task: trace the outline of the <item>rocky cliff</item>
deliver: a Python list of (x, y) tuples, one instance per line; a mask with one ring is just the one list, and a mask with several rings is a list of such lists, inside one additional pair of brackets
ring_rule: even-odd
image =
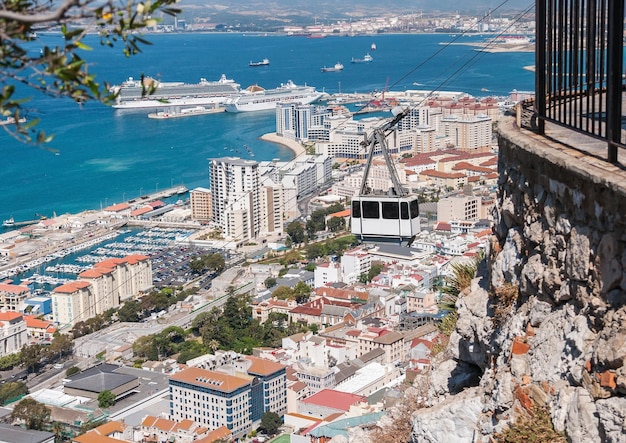
[(431, 387), (433, 406), (414, 412), (412, 442), (459, 442), (488, 441), (519, 417), (545, 406), (556, 431), (563, 431), (568, 441), (576, 442), (625, 442), (626, 436), (626, 172), (617, 167), (516, 129), (512, 120), (499, 122), (499, 187), (493, 239), (487, 259), (478, 276), (457, 303), (459, 318), (449, 346), (453, 357), (437, 366), (432, 374)]

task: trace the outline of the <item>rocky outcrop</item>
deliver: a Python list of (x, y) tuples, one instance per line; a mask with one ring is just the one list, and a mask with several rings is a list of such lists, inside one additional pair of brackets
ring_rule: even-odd
[[(499, 191), (495, 212), (494, 237), (486, 266), (457, 304), (459, 319), (448, 346), (453, 358), (434, 368), (430, 392), (434, 404), (431, 409), (416, 411), (413, 416), (413, 442), (460, 442), (489, 441), (491, 435), (507, 426), (519, 415), (538, 406), (548, 408), (555, 430), (564, 432), (568, 440), (574, 442), (625, 441), (626, 431), (626, 174), (617, 168), (552, 145), (531, 134), (522, 134), (509, 122), (500, 122)], [(441, 423), (440, 417), (448, 417), (452, 422)]]

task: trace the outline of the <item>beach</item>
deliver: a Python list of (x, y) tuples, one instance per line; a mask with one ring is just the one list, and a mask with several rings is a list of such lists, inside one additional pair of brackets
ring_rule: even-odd
[(293, 151), (295, 159), (296, 158), (306, 153), (305, 148), (297, 141), (288, 139), (284, 137), (279, 136), (275, 133), (268, 133), (261, 136), (260, 139), (266, 141), (278, 144), (283, 146)]

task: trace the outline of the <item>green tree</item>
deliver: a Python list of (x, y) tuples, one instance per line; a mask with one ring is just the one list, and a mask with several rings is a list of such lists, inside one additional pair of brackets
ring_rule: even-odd
[(220, 253), (215, 253), (205, 257), (205, 264), (208, 269), (215, 272), (219, 274), (222, 273), (225, 268), (225, 259)]
[(77, 373), (81, 372), (80, 368), (76, 366), (72, 366), (66, 370), (66, 376), (70, 376)]
[(345, 208), (343, 204), (339, 202), (331, 204), (325, 211), (327, 216), (334, 213), (343, 211)]
[(306, 283), (302, 282), (297, 282), (293, 289), (293, 294), (298, 304), (307, 303), (310, 297), (311, 289)]
[[(98, 83), (82, 56), (89, 48), (83, 41), (88, 32), (97, 28), (102, 46), (114, 47), (116, 43), (122, 42), (122, 51), (127, 57), (141, 52), (140, 45), (148, 43), (140, 33), (142, 29), (157, 24), (159, 12), (173, 15), (180, 11), (171, 7), (177, 0), (156, 0), (152, 2), (142, 2), (138, 0), (130, 0), (126, 3), (67, 0), (60, 2), (41, 2), (30, 0), (17, 0), (2, 3), (0, 11), (0, 50), (2, 61), (0, 65), (0, 116), (12, 115), (16, 122), (14, 129), (7, 129), (22, 141), (40, 143), (52, 140), (44, 132), (35, 132), (36, 119), (22, 125), (20, 118), (26, 115), (27, 106), (22, 98), (25, 93), (16, 93), (22, 88), (30, 88), (52, 97), (68, 97), (80, 104), (94, 100), (109, 104), (114, 100), (114, 94), (110, 92), (108, 83)], [(39, 55), (33, 55), (28, 44), (34, 40), (33, 31), (39, 27), (49, 27), (60, 24), (63, 38), (55, 47), (43, 46)], [(151, 93), (150, 87), (145, 87), (145, 93)]]
[(114, 393), (109, 390), (103, 390), (103, 391), (99, 393), (97, 398), (98, 402), (98, 407), (101, 408), (105, 409), (115, 405), (116, 401), (116, 397)]
[(18, 421), (24, 423), (28, 429), (43, 430), (49, 423), (51, 411), (46, 405), (35, 400), (29, 397), (28, 397), (21, 400), (13, 409), (11, 416), (12, 421)]
[(9, 354), (2, 357), (0, 357), (0, 371), (3, 371), (11, 369), (20, 363), (20, 353), (12, 353), (14, 354)]
[(331, 217), (328, 222), (327, 224), (329, 231), (334, 232), (338, 232), (344, 230), (345, 230), (346, 226), (345, 218), (341, 217)]
[(40, 364), (42, 358), (44, 354), (43, 346), (39, 344), (34, 344), (32, 345), (27, 345), (23, 347), (20, 352), (20, 356), (21, 364), (31, 372), (36, 371)]
[(124, 304), (118, 311), (118, 317), (119, 321), (124, 322), (138, 322), (142, 316), (140, 315), (141, 309), (141, 305), (139, 301), (135, 300), (127, 300)]
[(265, 432), (269, 435), (274, 435), (282, 424), (282, 420), (280, 416), (276, 413), (272, 411), (268, 411), (263, 414), (259, 428), (260, 429)]
[(294, 297), (294, 293), (292, 289), (290, 287), (282, 285), (277, 288), (272, 292), (272, 296), (275, 297), (280, 300), (286, 300), (293, 299)]
[(304, 234), (304, 229), (303, 224), (297, 221), (292, 221), (287, 227), (285, 231), (289, 236), (294, 244), (299, 244), (303, 242), (305, 237)]
[(269, 277), (265, 279), (264, 283), (266, 288), (268, 289), (276, 285), (277, 283), (277, 279), (273, 277)]
[(14, 401), (15, 399), (28, 393), (28, 388), (25, 383), (19, 381), (15, 382), (7, 382), (1, 385), (0, 386), (0, 405), (3, 405), (9, 401)]
[(73, 341), (71, 337), (66, 334), (56, 333), (47, 349), (47, 354), (51, 361), (55, 361), (73, 353)]
[(324, 257), (325, 256), (327, 251), (323, 244), (317, 243), (311, 243), (313, 244), (309, 244), (306, 248), (306, 255), (307, 259), (313, 260), (320, 257)]

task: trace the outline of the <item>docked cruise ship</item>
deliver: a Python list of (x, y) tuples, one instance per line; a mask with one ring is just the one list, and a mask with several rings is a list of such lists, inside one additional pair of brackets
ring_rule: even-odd
[(275, 109), (277, 103), (289, 103), (306, 104), (314, 102), (322, 97), (323, 93), (317, 91), (314, 87), (308, 86), (298, 86), (290, 80), (285, 84), (281, 84), (278, 88), (267, 90), (257, 85), (252, 85), (239, 93), (230, 97), (224, 103), (226, 112), (244, 112), (268, 110)]
[[(144, 79), (143, 83), (139, 80), (135, 80), (131, 77), (120, 85), (111, 87), (111, 91), (117, 94), (116, 100), (113, 107), (119, 109), (135, 109), (180, 106), (194, 107), (199, 106), (221, 104), (229, 97), (239, 93), (241, 89), (238, 83), (222, 74), (221, 78), (217, 81), (208, 81), (202, 77), (199, 82), (194, 84), (181, 82), (163, 82), (150, 78)], [(156, 87), (151, 95), (147, 93), (153, 83)]]

